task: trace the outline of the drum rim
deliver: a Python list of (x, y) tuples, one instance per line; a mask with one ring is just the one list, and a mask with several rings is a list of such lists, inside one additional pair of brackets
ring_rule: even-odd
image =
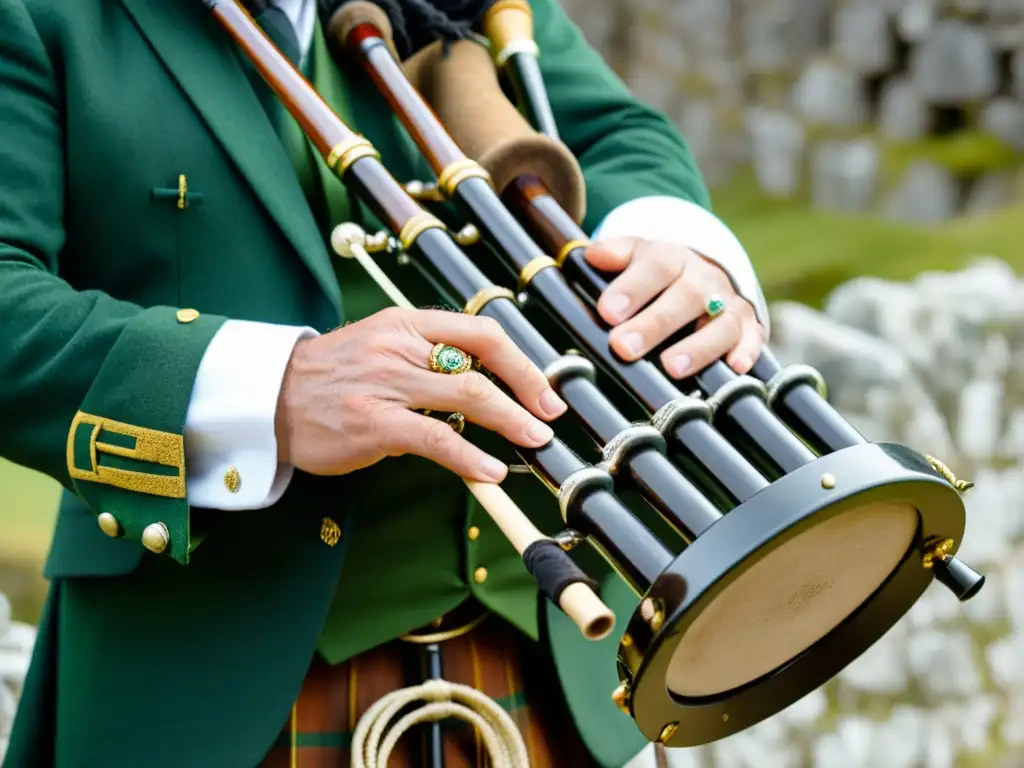
[[(938, 475), (924, 457), (898, 444), (877, 443), (854, 446), (819, 458), (782, 478), (724, 516), (674, 560), (646, 594), (628, 624), (619, 648), (620, 678), (635, 680), (629, 705), (638, 726), (648, 740), (658, 741), (666, 725), (679, 724), (666, 745), (672, 747), (698, 746), (723, 738), (770, 717), (827, 682), (874, 644), (909, 610), (932, 581), (932, 573), (920, 564), (925, 544), (937, 538), (951, 538), (959, 548), (967, 517), (959, 493)], [(730, 582), (777, 547), (799, 536), (802, 532), (855, 507), (878, 502), (905, 503), (918, 511), (918, 528), (910, 548), (880, 587), (849, 617), (790, 662), (752, 682), (720, 696), (687, 700), (670, 693), (663, 681), (672, 656), (687, 627)], [(653, 630), (649, 620), (652, 605), (661, 607), (662, 619)], [(835, 483), (821, 482), (829, 474)]]

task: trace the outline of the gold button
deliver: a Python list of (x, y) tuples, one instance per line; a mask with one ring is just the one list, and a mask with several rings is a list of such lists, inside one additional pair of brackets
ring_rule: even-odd
[(118, 538), (121, 534), (121, 528), (119, 522), (111, 513), (105, 512), (98, 515), (97, 520), (99, 526), (103, 533), (112, 538)]
[(176, 316), (178, 322), (184, 324), (190, 323), (196, 320), (201, 315), (196, 309), (181, 309), (177, 311)]
[(473, 541), (477, 540), (480, 534), (480, 531), (478, 527), (474, 526), (468, 529), (468, 538)]
[(164, 552), (169, 544), (169, 532), (166, 525), (161, 522), (151, 524), (144, 529), (142, 536), (142, 542), (146, 549), (157, 554)]
[(240, 487), (241, 480), (239, 471), (234, 467), (230, 467), (225, 474), (224, 479), (225, 485), (229, 492), (233, 493), (237, 493)]
[(339, 541), (341, 537), (341, 530), (337, 523), (329, 517), (323, 517), (320, 535), (323, 542), (333, 548)]
[(475, 569), (474, 575), (474, 579), (476, 583), (481, 584), (487, 579), (488, 575), (487, 569), (483, 567)]

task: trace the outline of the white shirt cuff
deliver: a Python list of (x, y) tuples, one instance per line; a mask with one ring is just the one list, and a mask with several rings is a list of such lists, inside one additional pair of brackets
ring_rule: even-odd
[(621, 237), (635, 237), (674, 243), (689, 248), (720, 267), (728, 274), (737, 293), (751, 303), (767, 334), (771, 329), (766, 301), (748, 254), (735, 236), (724, 223), (707, 210), (692, 202), (668, 196), (650, 196), (633, 200), (617, 207), (601, 222), (592, 235), (593, 240)]
[[(187, 467), (187, 495), (190, 506), (224, 510), (249, 510), (266, 508), (277, 502), (287, 489), (294, 471), (292, 466), (279, 464), (275, 427), (276, 410), (284, 374), (296, 342), (319, 335), (311, 328), (232, 320), (226, 322), (213, 338), (203, 357), (195, 381), (186, 419), (184, 438)], [(238, 481), (233, 492), (226, 479), (229, 474)]]

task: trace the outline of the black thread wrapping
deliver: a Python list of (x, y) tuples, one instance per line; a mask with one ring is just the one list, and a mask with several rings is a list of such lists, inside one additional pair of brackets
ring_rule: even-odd
[(585, 574), (559, 545), (550, 539), (540, 539), (527, 547), (522, 556), (527, 569), (536, 580), (541, 591), (553, 602), (557, 605), (561, 595), (566, 588), (575, 583), (583, 583), (596, 591), (598, 584)]

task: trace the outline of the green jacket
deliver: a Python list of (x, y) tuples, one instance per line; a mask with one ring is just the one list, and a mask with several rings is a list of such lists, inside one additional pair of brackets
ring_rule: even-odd
[[(182, 431), (195, 374), (208, 344), (227, 317), (330, 329), (345, 321), (343, 293), (358, 306), (363, 283), (340, 281), (323, 236), (231, 42), (198, 0), (0, 0), (0, 455), (56, 478), (66, 488), (45, 573), (53, 582), (7, 762), (7, 766), (254, 766), (285, 723), (336, 593), (356, 597), (342, 602), (355, 649), (388, 638), (373, 609), (379, 586), (351, 564), (371, 560), (386, 565), (392, 594), (417, 583), (424, 552), (456, 547), (464, 568), (450, 576), (454, 592), (474, 595), (530, 635), (538, 636), (536, 591), (517, 556), (485, 514), (468, 498), (446, 528), (422, 513), (402, 538), (411, 544), (369, 553), (360, 547), (360, 530), (376, 522), (352, 509), (361, 477), (319, 478), (297, 473), (286, 495), (271, 509), (239, 514), (188, 508)], [(552, 0), (534, 0), (543, 68), (564, 140), (580, 159), (588, 184), (588, 232), (620, 203), (655, 193), (706, 203), (706, 192), (687, 147), (664, 117), (635, 101)], [(617, 638), (591, 645), (549, 604), (547, 634), (567, 698), (589, 746), (603, 766), (619, 767), (644, 744), (634, 724), (611, 705)], [(346, 70), (354, 127), (372, 141), (397, 179), (429, 178), (428, 169), (371, 83)], [(547, 531), (558, 529), (557, 506), (531, 477), (512, 477), (508, 489)], [(636, 600), (615, 576), (599, 570), (622, 627)], [(147, 525), (164, 522), (171, 538), (163, 555), (151, 554), (139, 544)], [(110, 539), (96, 524), (98, 514), (113, 515), (124, 535)], [(187, 207), (178, 207), (181, 175), (187, 177)], [(471, 576), (485, 562), (491, 577), (478, 585)]]

